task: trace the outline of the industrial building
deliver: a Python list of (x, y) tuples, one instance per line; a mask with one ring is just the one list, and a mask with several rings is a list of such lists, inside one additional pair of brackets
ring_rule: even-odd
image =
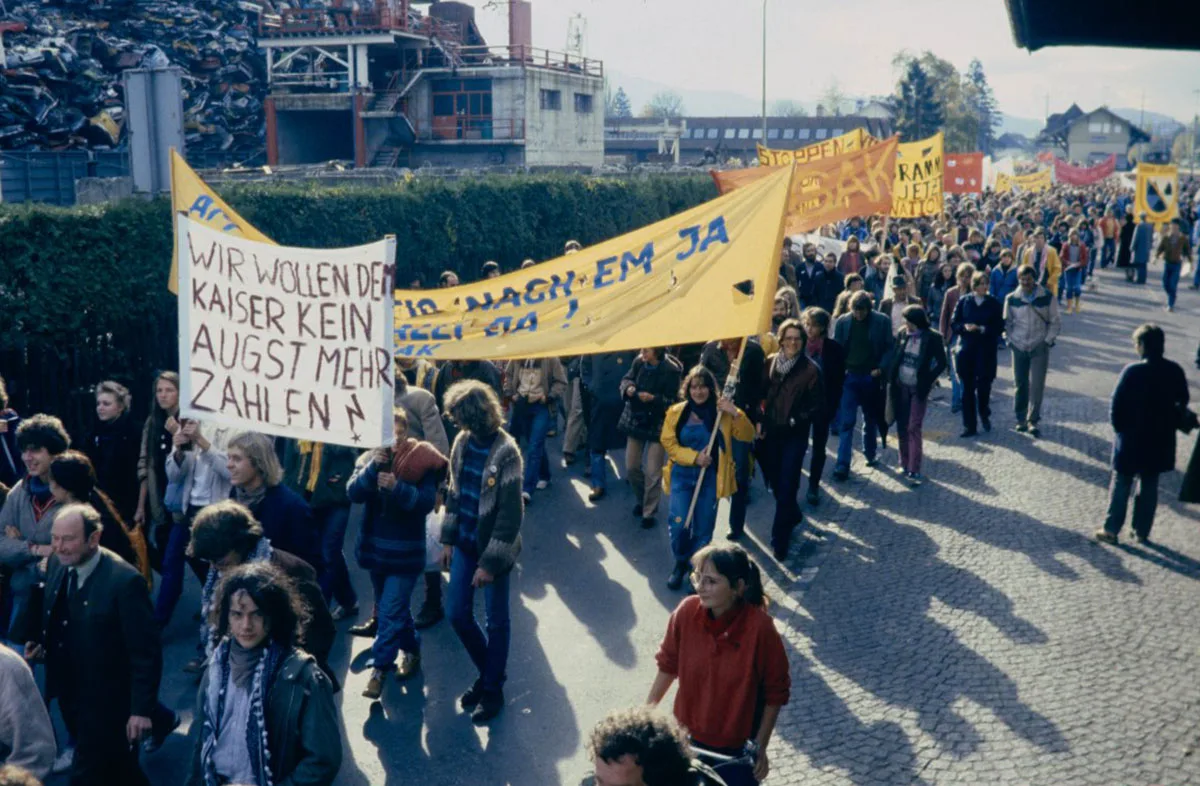
[(632, 118), (609, 118), (605, 127), (605, 156), (609, 163), (629, 165), (647, 163), (695, 165), (716, 163), (736, 159), (748, 162), (757, 158), (756, 146), (761, 143), (770, 148), (795, 149), (836, 137), (858, 128), (880, 139), (890, 136), (893, 132), (888, 118), (856, 116), (768, 117), (766, 121), (766, 141), (763, 140), (763, 117), (689, 117), (670, 119)]
[(310, 164), (335, 159), (352, 161), (355, 166), (443, 166), (594, 167), (604, 162), (603, 62), (576, 55), (536, 48), (532, 44), (531, 6), (527, 0), (509, 2), (509, 44), (489, 46), (476, 27), (473, 6), (459, 2), (433, 2), (422, 12), (419, 0), (375, 0), (374, 7), (286, 9), (276, 16), (263, 15), (258, 43), (266, 55), (269, 90), (265, 103), (268, 162), (272, 165)]

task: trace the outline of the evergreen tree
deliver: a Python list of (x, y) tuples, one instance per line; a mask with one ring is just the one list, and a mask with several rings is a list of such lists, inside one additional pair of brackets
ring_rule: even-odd
[(972, 104), (978, 119), (978, 136), (977, 150), (990, 154), (994, 148), (998, 131), (1002, 123), (1002, 115), (999, 110), (994, 94), (988, 82), (981, 63), (978, 59), (973, 59), (968, 67), (967, 80)]
[(610, 103), (609, 109), (608, 113), (610, 117), (621, 119), (632, 118), (632, 109), (630, 100), (622, 87), (618, 86), (617, 90)]
[(895, 124), (904, 141), (913, 141), (933, 135), (942, 128), (944, 120), (944, 110), (936, 95), (936, 86), (920, 62), (914, 59), (909, 64), (898, 86), (897, 116)]

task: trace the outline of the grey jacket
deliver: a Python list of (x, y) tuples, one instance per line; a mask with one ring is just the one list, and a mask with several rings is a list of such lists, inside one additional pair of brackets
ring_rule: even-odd
[[(49, 545), (51, 541), (51, 528), (61, 506), (56, 502), (52, 502), (51, 506), (39, 521), (35, 519), (31, 497), (28, 490), (27, 479), (23, 479), (12, 488), (0, 512), (0, 564), (12, 570), (10, 587), (15, 597), (27, 596), (33, 586), (39, 581), (38, 563), (41, 559), (29, 551), (29, 544)], [(6, 537), (5, 531), (8, 526), (15, 527), (22, 535), (19, 539)]]
[(402, 407), (407, 413), (409, 418), (409, 435), (419, 440), (423, 440), (433, 444), (444, 456), (450, 453), (450, 445), (435, 397), (425, 389), (409, 385), (402, 389), (398, 387), (394, 397), (394, 405)]
[[(878, 311), (873, 311), (868, 314), (869, 332), (869, 339), (871, 344), (874, 367), (882, 370), (890, 367), (894, 343), (891, 319)], [(840, 316), (834, 326), (834, 339), (841, 347), (849, 352), (849, 342), (853, 313)]]
[(0, 646), (0, 705), (0, 762), (6, 765), (20, 766), (32, 773), (36, 778), (43, 779), (49, 775), (56, 755), (56, 745), (53, 727), (31, 670), (22, 657), (6, 647)]
[(173, 451), (166, 461), (166, 475), (168, 484), (183, 481), (182, 498), (185, 508), (189, 505), (195, 481), (197, 462), (203, 462), (208, 466), (210, 473), (208, 477), (210, 503), (221, 501), (229, 497), (231, 486), (231, 478), (227, 465), (228, 459), (225, 449), (231, 431), (217, 427), (208, 437), (210, 444), (209, 450), (201, 451), (196, 447), (187, 451)]
[[(479, 496), (476, 536), (479, 566), (494, 576), (501, 575), (512, 569), (521, 550), (520, 530), (524, 512), (522, 496), (523, 461), (515, 439), (501, 429), (498, 433), (488, 455)], [(456, 545), (459, 536), (458, 513), (460, 501), (459, 483), (463, 466), (465, 443), (471, 434), (463, 430), (457, 437), (450, 456), (451, 474), (445, 502), (445, 512), (440, 539), (442, 545)]]
[(1057, 338), (1061, 330), (1061, 317), (1058, 310), (1056, 298), (1041, 285), (1036, 285), (1032, 302), (1026, 300), (1019, 289), (1009, 294), (1004, 300), (1003, 315), (1007, 340), (1012, 347), (1022, 352), (1030, 352), (1040, 348), (1044, 344), (1052, 344)]

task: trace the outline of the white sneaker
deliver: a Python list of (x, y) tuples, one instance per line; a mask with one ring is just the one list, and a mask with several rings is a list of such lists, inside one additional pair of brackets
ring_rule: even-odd
[(51, 773), (59, 773), (70, 769), (73, 763), (74, 747), (68, 747), (61, 752), (55, 759), (52, 766)]
[(549, 481), (545, 480), (538, 480), (535, 487), (539, 490), (545, 490), (549, 485)]

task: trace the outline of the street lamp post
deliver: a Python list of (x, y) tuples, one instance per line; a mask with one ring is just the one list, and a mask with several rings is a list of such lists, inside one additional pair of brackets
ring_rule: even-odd
[(762, 135), (761, 144), (765, 147), (767, 143), (767, 99), (766, 95), (767, 85), (767, 0), (763, 0), (762, 15)]

